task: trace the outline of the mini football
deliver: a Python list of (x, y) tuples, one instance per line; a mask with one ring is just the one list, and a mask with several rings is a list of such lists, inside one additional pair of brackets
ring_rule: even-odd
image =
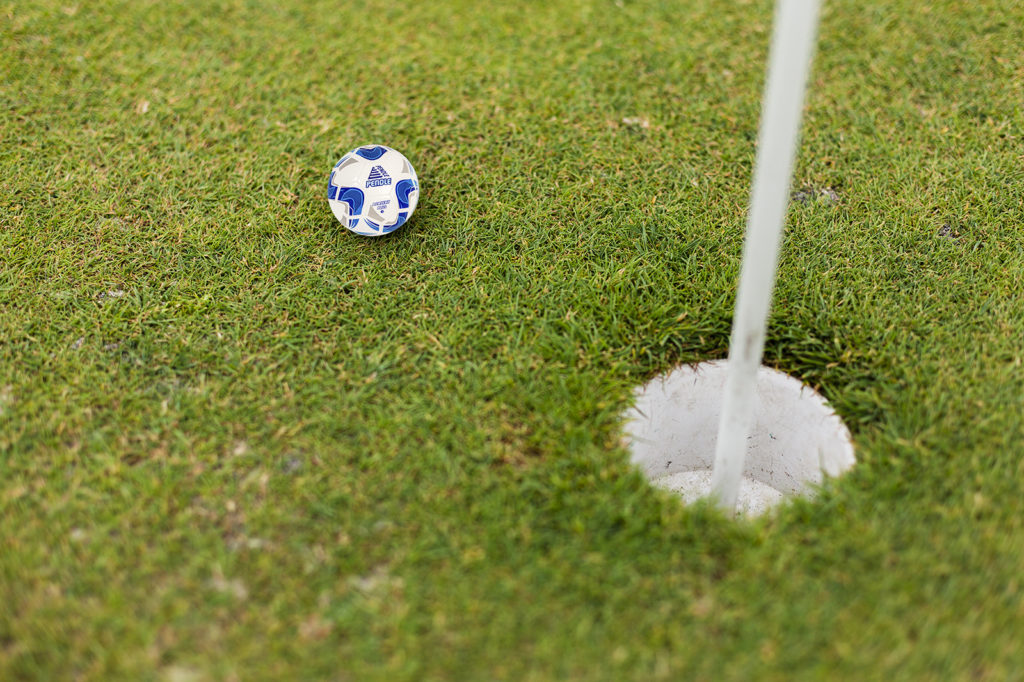
[(392, 232), (408, 221), (416, 207), (419, 191), (417, 175), (407, 158), (396, 150), (380, 145), (360, 146), (344, 155), (333, 168), (328, 183), (328, 201), (334, 215), (348, 229), (363, 236), (381, 236)]

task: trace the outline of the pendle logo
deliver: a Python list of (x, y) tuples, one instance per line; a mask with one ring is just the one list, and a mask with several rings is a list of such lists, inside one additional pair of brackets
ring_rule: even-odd
[(384, 186), (392, 184), (392, 180), (383, 168), (382, 166), (378, 165), (372, 168), (367, 179), (366, 188)]

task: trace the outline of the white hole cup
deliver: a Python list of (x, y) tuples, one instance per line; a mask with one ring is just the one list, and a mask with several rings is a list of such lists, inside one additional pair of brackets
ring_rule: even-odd
[[(747, 441), (746, 456), (737, 508), (741, 514), (756, 515), (766, 511), (787, 497), (810, 494), (827, 476), (836, 477), (853, 466), (855, 459), (849, 430), (819, 393), (784, 373), (763, 366), (758, 369), (753, 426)], [(652, 380), (635, 391), (635, 406), (626, 411), (624, 427), (632, 461), (654, 485), (676, 491), (687, 503), (710, 494), (718, 427), (728, 363), (721, 360), (682, 367)]]

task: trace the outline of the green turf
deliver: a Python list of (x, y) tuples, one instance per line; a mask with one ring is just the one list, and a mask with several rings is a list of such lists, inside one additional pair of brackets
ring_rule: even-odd
[[(1024, 280), (1024, 9), (1018, 2), (827, 1), (794, 188), (834, 188), (840, 198), (792, 206), (765, 360), (820, 387), (854, 431), (860, 465), (813, 502), (797, 502), (766, 521), (738, 524), (653, 491), (629, 467), (618, 420), (635, 384), (680, 362), (722, 357), (728, 341), (771, 16), (768, 0), (431, 2), (26, 2), (0, 5), (0, 680), (284, 680), (1019, 679), (1024, 626)], [(402, 150), (417, 167), (424, 192), (414, 220), (388, 239), (361, 239), (338, 228), (325, 202), (326, 174), (344, 151), (371, 142)]]

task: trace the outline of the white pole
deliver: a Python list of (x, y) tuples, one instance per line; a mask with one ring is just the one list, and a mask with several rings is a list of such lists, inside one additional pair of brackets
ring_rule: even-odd
[(712, 481), (712, 493), (726, 513), (734, 512), (744, 466), (746, 443), (751, 427), (756, 390), (756, 376), (762, 358), (766, 326), (778, 260), (778, 254), (797, 144), (805, 88), (812, 56), (821, 0), (777, 0), (767, 82), (764, 96), (745, 244), (728, 360), (728, 373), (718, 433)]

